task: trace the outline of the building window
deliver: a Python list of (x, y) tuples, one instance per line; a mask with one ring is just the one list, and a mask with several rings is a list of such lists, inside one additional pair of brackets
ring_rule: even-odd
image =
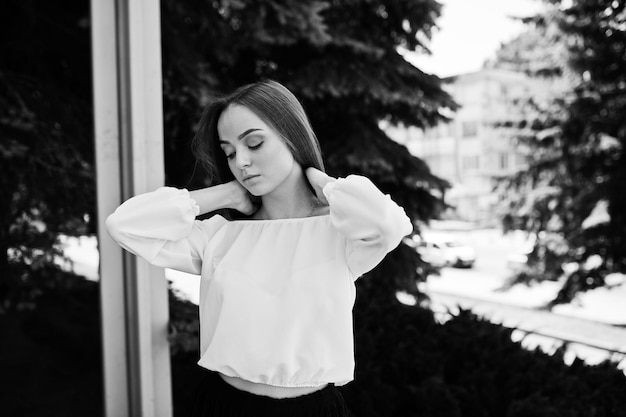
[(479, 170), (480, 160), (478, 155), (474, 155), (476, 156), (467, 156), (463, 157), (462, 164), (464, 170)]
[(501, 170), (507, 170), (509, 167), (509, 154), (505, 153), (501, 153), (499, 154), (498, 163), (498, 168)]
[(461, 134), (463, 138), (472, 137), (473, 137), (477, 136), (478, 132), (478, 122), (474, 121), (466, 121), (461, 123)]
[(506, 100), (508, 98), (509, 94), (509, 90), (507, 85), (501, 84), (500, 87), (500, 94), (502, 98)]
[(442, 124), (438, 125), (440, 137), (446, 137), (451, 136), (451, 125), (448, 123), (440, 123)]
[(515, 154), (515, 164), (516, 168), (525, 167), (527, 166), (528, 162), (528, 160), (526, 156), (521, 154)]
[(425, 139), (434, 139), (438, 138), (438, 134), (437, 127), (429, 127), (424, 130), (424, 135)]

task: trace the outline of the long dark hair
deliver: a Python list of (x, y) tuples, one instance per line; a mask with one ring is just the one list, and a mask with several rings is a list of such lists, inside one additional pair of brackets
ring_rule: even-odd
[(229, 167), (225, 156), (219, 145), (219, 139), (217, 129), (218, 120), (224, 110), (229, 106), (235, 104), (242, 105), (253, 112), (268, 125), (278, 132), (293, 155), (295, 160), (304, 168), (313, 167), (324, 171), (324, 167), (319, 143), (301, 104), (291, 91), (276, 81), (266, 80), (243, 86), (228, 95), (217, 98), (209, 103), (204, 110), (200, 121), (198, 130), (192, 141), (192, 149), (196, 158), (206, 169), (212, 184), (224, 183), (234, 179)]

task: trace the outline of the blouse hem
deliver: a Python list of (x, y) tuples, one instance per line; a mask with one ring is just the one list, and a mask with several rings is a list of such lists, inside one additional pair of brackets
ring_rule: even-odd
[(215, 372), (222, 373), (227, 376), (244, 380), (253, 383), (267, 385), (275, 387), (284, 388), (314, 388), (329, 384), (334, 384), (338, 386), (344, 385), (352, 380), (351, 379), (347, 380), (333, 381), (313, 382), (298, 384), (282, 384), (268, 381), (252, 380), (242, 378), (237, 375), (231, 375), (209, 368), (205, 368)]

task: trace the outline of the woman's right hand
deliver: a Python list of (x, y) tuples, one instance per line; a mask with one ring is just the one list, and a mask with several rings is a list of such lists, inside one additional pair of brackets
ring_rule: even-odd
[(228, 207), (236, 210), (245, 215), (251, 215), (255, 213), (258, 208), (258, 204), (254, 203), (252, 195), (238, 182), (238, 181), (234, 180), (226, 184), (230, 187), (230, 192), (231, 202)]
[(247, 190), (236, 181), (216, 185), (192, 191), (190, 193), (191, 198), (195, 201), (199, 208), (200, 215), (221, 209), (233, 209), (238, 211), (245, 215), (251, 215), (257, 211), (259, 204), (256, 204), (255, 199)]

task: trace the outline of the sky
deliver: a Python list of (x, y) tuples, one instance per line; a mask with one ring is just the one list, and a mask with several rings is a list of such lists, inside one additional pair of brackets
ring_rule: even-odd
[(509, 16), (527, 16), (539, 11), (544, 7), (542, 0), (439, 0), (443, 5), (442, 13), (437, 22), (438, 29), (434, 31), (430, 46), (432, 56), (410, 53), (404, 57), (425, 72), (430, 73), (443, 77), (477, 71), (481, 68), (485, 60), (494, 56), (495, 52), (502, 43), (512, 39), (524, 30), (524, 25), (509, 18)]

